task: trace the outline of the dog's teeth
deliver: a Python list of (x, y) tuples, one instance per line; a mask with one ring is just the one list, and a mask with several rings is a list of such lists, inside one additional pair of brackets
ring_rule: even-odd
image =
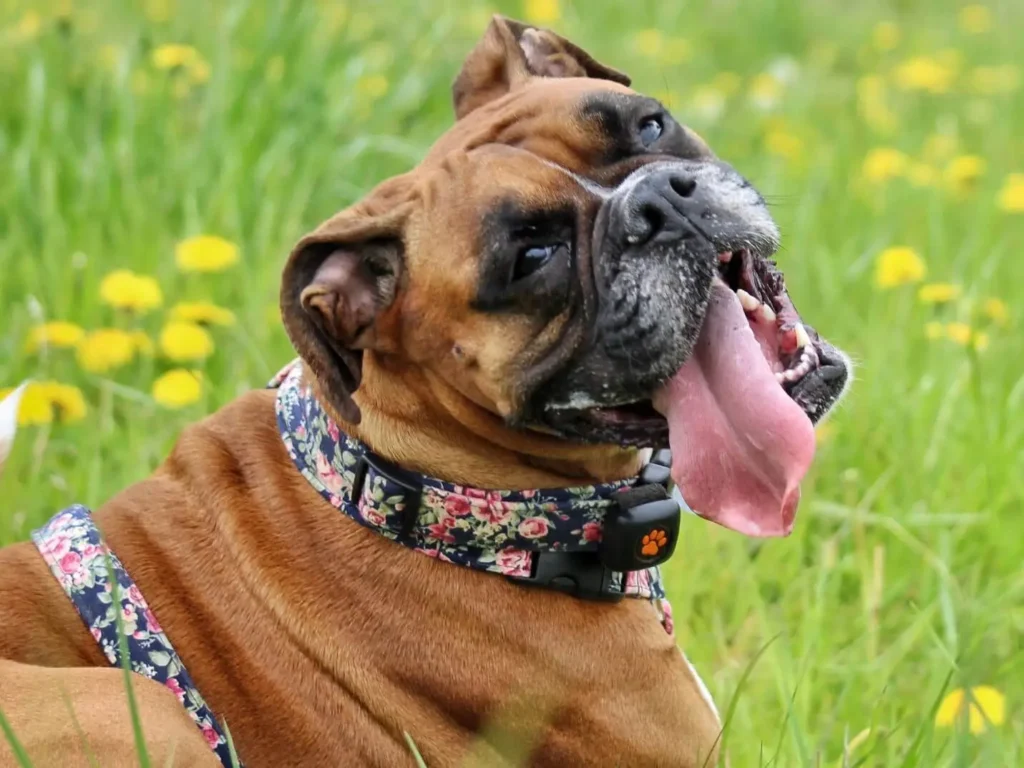
[(760, 302), (754, 297), (743, 289), (737, 289), (736, 294), (743, 308), (747, 312), (753, 312), (760, 306)]
[(786, 379), (785, 375), (786, 373), (785, 371), (775, 372), (775, 377), (778, 383), (782, 384)]
[(810, 346), (811, 341), (807, 332), (802, 323), (797, 323), (794, 328), (797, 349)]
[(635, 245), (640, 242), (640, 236), (633, 234), (629, 234), (626, 239), (628, 244)]
[(775, 323), (777, 319), (776, 313), (773, 310), (767, 303), (760, 305), (759, 316), (762, 321), (769, 324)]

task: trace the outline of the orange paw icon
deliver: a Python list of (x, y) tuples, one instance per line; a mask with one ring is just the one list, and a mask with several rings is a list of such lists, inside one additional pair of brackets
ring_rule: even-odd
[(644, 536), (642, 540), (642, 545), (641, 554), (648, 557), (656, 556), (666, 545), (668, 541), (665, 531), (658, 529), (653, 529), (650, 533)]

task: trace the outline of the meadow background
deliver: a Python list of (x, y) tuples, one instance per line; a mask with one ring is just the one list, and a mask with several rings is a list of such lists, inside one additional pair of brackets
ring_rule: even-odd
[(150, 472), (168, 452), (181, 428), (265, 380), (292, 355), (276, 310), (279, 270), (299, 236), (386, 177), (409, 168), (451, 121), (449, 84), (494, 10), (551, 26), (634, 78), (636, 87), (659, 97), (763, 190), (785, 235), (780, 261), (803, 315), (856, 359), (858, 381), (838, 412), (820, 431), (820, 448), (792, 539), (758, 543), (692, 519), (668, 571), (680, 642), (731, 719), (725, 746), (732, 766), (1014, 766), (1024, 764), (1024, 538), (1024, 353), (1020, 335), (1024, 237), (1024, 3), (961, 6), (952, 0), (757, 0), (454, 2), (175, 1), (0, 2), (0, 388), (35, 379), (20, 413), (24, 426), (0, 486), (0, 544), (20, 540), (56, 510), (74, 501), (95, 505)]

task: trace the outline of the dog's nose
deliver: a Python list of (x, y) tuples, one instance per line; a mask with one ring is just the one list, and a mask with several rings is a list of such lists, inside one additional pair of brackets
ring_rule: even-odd
[(653, 242), (666, 244), (695, 237), (698, 233), (689, 216), (699, 216), (698, 197), (698, 181), (692, 176), (677, 169), (660, 169), (650, 173), (638, 181), (622, 202), (620, 223), (624, 240), (631, 247)]

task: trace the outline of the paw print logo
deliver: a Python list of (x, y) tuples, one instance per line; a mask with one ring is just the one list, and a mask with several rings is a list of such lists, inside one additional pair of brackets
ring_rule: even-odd
[(659, 554), (669, 541), (665, 531), (656, 527), (647, 534), (643, 536), (641, 544), (641, 554), (646, 557), (653, 557)]

